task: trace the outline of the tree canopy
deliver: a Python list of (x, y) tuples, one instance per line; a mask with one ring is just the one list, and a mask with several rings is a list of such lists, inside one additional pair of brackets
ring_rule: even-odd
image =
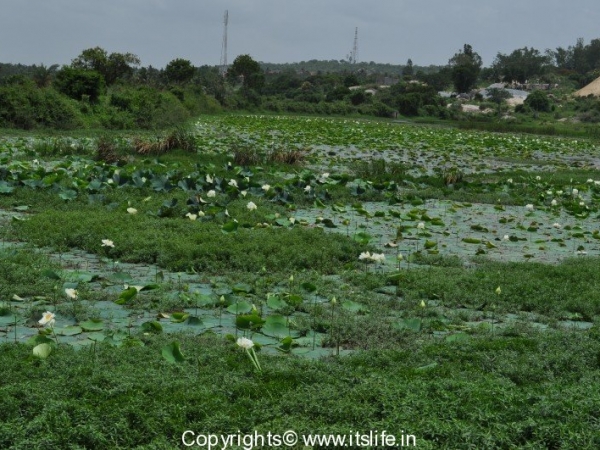
[(548, 68), (551, 62), (551, 56), (541, 54), (537, 49), (526, 47), (514, 50), (510, 55), (498, 53), (492, 65), (493, 73), (501, 80), (507, 82), (518, 81), (516, 82), (524, 83), (533, 77), (538, 77), (544, 74)]
[(482, 66), (482, 59), (472, 48), (469, 44), (464, 44), (463, 49), (454, 55), (449, 61), (449, 65), (451, 68), (451, 76), (456, 91), (460, 93), (467, 92), (475, 86)]

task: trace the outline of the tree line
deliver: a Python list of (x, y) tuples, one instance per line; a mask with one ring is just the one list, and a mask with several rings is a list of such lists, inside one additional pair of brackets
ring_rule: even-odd
[[(357, 114), (387, 117), (397, 113), (405, 116), (426, 115), (449, 119), (453, 115), (437, 92), (450, 89), (457, 93), (468, 92), (479, 84), (492, 82), (523, 83), (530, 81), (553, 83), (559, 80), (568, 80), (576, 86), (583, 86), (600, 75), (600, 38), (587, 43), (579, 38), (573, 46), (542, 52), (533, 48), (524, 47), (507, 54), (499, 53), (489, 67), (483, 67), (482, 59), (471, 45), (466, 44), (453, 55), (445, 66), (416, 66), (410, 58), (402, 65), (367, 63), (352, 64), (345, 61), (311, 61), (278, 65), (257, 62), (249, 55), (239, 55), (223, 74), (217, 66), (195, 66), (188, 60), (176, 57), (163, 68), (143, 67), (139, 58), (133, 53), (110, 53), (99, 47), (84, 50), (67, 65), (39, 66), (0, 64), (0, 126), (30, 129), (37, 127), (71, 128), (84, 126), (116, 129), (157, 128), (172, 125), (201, 113), (211, 113), (223, 110), (257, 110), (338, 115)], [(501, 93), (494, 93), (491, 102), (502, 102)]]

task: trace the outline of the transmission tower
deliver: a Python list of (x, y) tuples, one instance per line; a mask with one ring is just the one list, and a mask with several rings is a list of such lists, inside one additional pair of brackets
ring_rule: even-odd
[(227, 72), (227, 40), (228, 18), (228, 10), (226, 10), (224, 14), (224, 28), (222, 46), (221, 54), (220, 65), (219, 71), (222, 76), (225, 76)]
[(358, 53), (358, 27), (355, 28), (355, 33), (353, 47), (350, 57), (350, 62), (351, 64), (355, 64), (357, 63)]

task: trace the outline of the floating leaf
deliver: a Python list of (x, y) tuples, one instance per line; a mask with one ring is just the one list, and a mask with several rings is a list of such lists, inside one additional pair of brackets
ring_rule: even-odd
[(159, 322), (155, 321), (147, 321), (149, 322), (144, 322), (141, 326), (143, 332), (157, 334), (162, 333), (163, 329), (162, 325)]
[(33, 355), (42, 359), (45, 359), (51, 354), (52, 350), (52, 346), (48, 343), (37, 344), (33, 349)]
[(222, 226), (222, 232), (226, 234), (233, 233), (237, 232), (238, 227), (238, 223), (234, 221), (229, 221)]
[(72, 336), (80, 334), (84, 331), (83, 330), (80, 326), (67, 326), (60, 329), (56, 329), (55, 332), (60, 335), (65, 336)]
[(104, 329), (104, 323), (99, 319), (90, 319), (80, 323), (79, 325), (83, 330), (84, 331), (92, 332), (93, 331), (100, 331)]
[(122, 305), (127, 303), (137, 295), (138, 291), (136, 287), (129, 287), (129, 288), (122, 291), (119, 297), (115, 302), (117, 304)]
[(174, 312), (171, 317), (171, 322), (176, 323), (181, 323), (185, 321), (189, 317), (189, 313), (181, 312)]
[(393, 323), (393, 326), (398, 330), (408, 330), (416, 332), (419, 332), (421, 329), (422, 322), (420, 318), (405, 318)]
[(242, 314), (249, 313), (252, 309), (252, 304), (246, 301), (240, 301), (236, 303), (231, 305), (227, 308), (227, 311), (233, 314)]
[(165, 346), (161, 349), (161, 353), (164, 359), (171, 363), (180, 363), (185, 361), (185, 358), (181, 352), (179, 342), (175, 341)]

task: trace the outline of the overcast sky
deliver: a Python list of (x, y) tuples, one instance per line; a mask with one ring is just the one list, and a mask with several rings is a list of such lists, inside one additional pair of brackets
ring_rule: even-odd
[(574, 45), (580, 36), (586, 43), (600, 36), (600, 0), (594, 0), (344, 0), (4, 0), (0, 0), (0, 62), (31, 64), (67, 64), (84, 49), (99, 46), (110, 52), (130, 52), (139, 56), (144, 66), (163, 67), (174, 58), (190, 59), (194, 65), (219, 65), (223, 36), (223, 16), (226, 9), (229, 13), (228, 42), (228, 60), (230, 64), (239, 54), (248, 54), (258, 61), (276, 63), (339, 59), (345, 59), (353, 47), (355, 28), (358, 27), (358, 62), (404, 64), (410, 57), (415, 65), (443, 65), (467, 42), (481, 55), (485, 66), (490, 66), (498, 52), (505, 53), (527, 46), (541, 51)]

